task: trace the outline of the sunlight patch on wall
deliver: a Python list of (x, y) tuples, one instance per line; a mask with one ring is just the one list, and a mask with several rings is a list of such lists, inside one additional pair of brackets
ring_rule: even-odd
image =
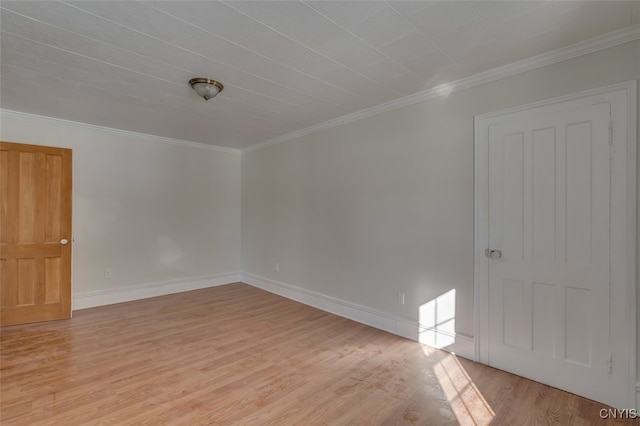
[(456, 290), (453, 289), (423, 304), (419, 308), (419, 342), (437, 348), (443, 348), (452, 345), (455, 341), (455, 320)]

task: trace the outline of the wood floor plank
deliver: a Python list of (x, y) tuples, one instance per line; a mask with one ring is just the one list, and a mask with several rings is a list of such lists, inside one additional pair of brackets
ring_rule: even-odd
[(598, 418), (601, 404), (407, 340), (240, 283), (80, 311), (70, 320), (1, 328), (0, 333), (0, 423), (4, 425), (152, 425), (248, 424), (257, 425), (593, 425), (635, 424), (631, 421)]

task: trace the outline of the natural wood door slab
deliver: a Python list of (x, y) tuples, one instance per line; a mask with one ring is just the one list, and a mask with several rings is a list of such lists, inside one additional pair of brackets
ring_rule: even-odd
[(19, 324), (67, 318), (71, 315), (71, 150), (59, 148), (0, 142), (0, 325)]

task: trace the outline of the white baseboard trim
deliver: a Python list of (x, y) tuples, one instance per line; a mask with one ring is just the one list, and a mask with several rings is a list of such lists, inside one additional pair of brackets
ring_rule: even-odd
[(464, 335), (447, 333), (440, 330), (431, 329), (417, 322), (378, 311), (371, 308), (356, 304), (298, 287), (251, 274), (245, 273), (242, 277), (242, 281), (250, 285), (299, 302), (370, 326), (394, 334), (451, 352), (468, 359), (475, 360), (475, 343), (473, 337)]
[(94, 307), (130, 301), (160, 296), (216, 286), (242, 281), (242, 275), (238, 272), (221, 274), (203, 277), (146, 284), (129, 287), (77, 294), (72, 297), (72, 311)]
[(475, 342), (474, 337), (458, 333), (452, 333), (447, 331), (439, 330), (425, 326), (417, 322), (418, 334), (418, 338), (414, 339), (426, 345), (454, 353), (465, 358), (476, 361), (475, 348)]

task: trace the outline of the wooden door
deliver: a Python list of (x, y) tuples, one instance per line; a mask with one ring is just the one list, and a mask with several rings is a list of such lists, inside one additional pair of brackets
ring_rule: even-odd
[(0, 142), (0, 326), (70, 318), (71, 314), (71, 199), (72, 153), (69, 149)]
[(611, 148), (609, 140), (610, 103), (599, 103), (551, 112), (542, 109), (515, 114), (489, 128), (489, 248), (501, 251), (489, 252), (489, 364), (602, 402), (609, 402), (610, 372), (608, 366), (611, 354), (609, 334), (610, 309), (610, 178)]

